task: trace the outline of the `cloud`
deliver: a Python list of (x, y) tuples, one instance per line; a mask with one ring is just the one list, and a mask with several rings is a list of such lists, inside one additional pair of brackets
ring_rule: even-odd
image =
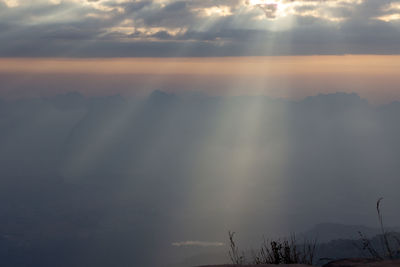
[[(65, 1), (44, 0), (22, 1), (0, 0), (0, 32), (0, 41), (3, 45), (0, 49), (0, 56), (71, 56), (75, 57), (96, 56), (172, 56), (180, 55), (191, 56), (201, 56), (205, 55), (218, 56), (301, 54), (381, 53), (386, 54), (400, 53), (400, 48), (394, 45), (398, 42), (398, 33), (400, 18), (400, 1), (346, 0), (280, 0), (272, 1), (238, 0), (198, 0), (188, 1), (166, 0), (126, 0), (110, 1), (106, 0), (90, 1), (64, 0)], [(369, 39), (377, 34), (373, 42), (366, 43), (360, 40)], [(356, 32), (359, 27), (364, 29), (360, 32)]]
[[(265, 14), (267, 18), (276, 18), (276, 14), (278, 9), (278, 4), (276, 3), (263, 3), (261, 4), (256, 4), (256, 6), (260, 8)], [(250, 1), (247, 1), (248, 4), (250, 4)]]
[(180, 242), (175, 242), (171, 244), (172, 246), (179, 247), (195, 246), (204, 247), (220, 247), (225, 245), (224, 243), (220, 242), (213, 242), (195, 241), (182, 241)]

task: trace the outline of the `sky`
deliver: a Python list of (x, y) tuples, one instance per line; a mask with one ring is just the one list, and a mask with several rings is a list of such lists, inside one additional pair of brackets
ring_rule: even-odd
[(15, 98), (27, 96), (48, 96), (71, 91), (77, 91), (89, 96), (119, 94), (131, 97), (145, 97), (155, 90), (160, 90), (172, 93), (201, 93), (212, 96), (221, 95), (264, 95), (277, 98), (301, 99), (308, 96), (321, 93), (354, 92), (378, 105), (400, 100), (400, 91), (397, 86), (400, 82), (400, 56), (392, 55), (357, 55), (331, 56), (300, 56), (252, 57), (174, 58), (97, 58), (86, 59), (78, 58), (0, 58), (0, 95), (4, 98)]
[(400, 1), (374, 0), (203, 0), (182, 1), (170, 0), (34, 0), (30, 1), (10, 0), (0, 0), (0, 95), (4, 97), (39, 96), (75, 90), (90, 95), (103, 94), (146, 95), (157, 89), (171, 92), (198, 91), (208, 94), (263, 94), (274, 97), (299, 98), (319, 93), (344, 92), (356, 92), (370, 101), (379, 104), (400, 99), (397, 88), (399, 68), (397, 55), (400, 51)]
[(400, 38), (399, 30), (400, 2), (388, 0), (220, 0), (198, 0), (186, 1), (164, 0), (42, 0), (22, 1), (18, 0), (0, 0), (0, 24), (1, 38), (0, 57), (120, 57), (233, 56), (335, 54), (398, 54)]

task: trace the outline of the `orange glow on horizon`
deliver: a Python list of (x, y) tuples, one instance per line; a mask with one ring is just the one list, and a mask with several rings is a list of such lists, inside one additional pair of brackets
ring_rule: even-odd
[(313, 75), (342, 73), (351, 74), (383, 74), (387, 75), (400, 74), (400, 56), (354, 55), (346, 55), (344, 56), (292, 56), (258, 57), (212, 58), (122, 58), (100, 59), (66, 59), (42, 58), (38, 59), (30, 58), (0, 58), (0, 73), (13, 73), (48, 74), (56, 73), (61, 74), (65, 73), (72, 74), (138, 74), (161, 75), (231, 75), (256, 76), (309, 74)]
[(108, 94), (145, 95), (154, 90), (163, 90), (171, 92), (191, 91), (202, 92), (211, 95), (264, 95), (274, 97), (293, 98), (297, 99), (319, 93), (354, 92), (374, 103), (385, 103), (393, 101), (400, 101), (400, 56), (378, 55), (345, 55), (341, 56), (286, 56), (264, 57), (190, 58), (111, 58), (87, 59), (53, 58), (0, 58), (0, 96), (46, 95), (74, 90), (88, 94)]

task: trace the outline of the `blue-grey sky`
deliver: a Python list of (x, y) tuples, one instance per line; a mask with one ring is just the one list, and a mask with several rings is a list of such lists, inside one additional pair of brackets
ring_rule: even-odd
[(189, 56), (222, 56), (300, 54), (398, 54), (400, 50), (400, 1), (380, 0), (214, 0), (196, 0), (186, 1), (164, 0), (0, 0), (0, 57), (34, 57), (51, 56), (74, 57)]

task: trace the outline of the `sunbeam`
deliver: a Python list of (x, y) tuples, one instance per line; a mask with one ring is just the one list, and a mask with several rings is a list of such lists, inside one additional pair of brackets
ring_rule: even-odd
[[(227, 266), (230, 261), (237, 266), (294, 263), (299, 266), (324, 266), (330, 258), (340, 263), (367, 261), (377, 267), (383, 267), (383, 259), (400, 266), (397, 258), (400, 218), (397, 207), (399, 202), (400, 118), (400, 5), (395, 1), (350, 0), (0, 0), (0, 256), (3, 266), (26, 267), (86, 267), (131, 266), (150, 267)], [(316, 244), (299, 241), (312, 240), (318, 235)]]

